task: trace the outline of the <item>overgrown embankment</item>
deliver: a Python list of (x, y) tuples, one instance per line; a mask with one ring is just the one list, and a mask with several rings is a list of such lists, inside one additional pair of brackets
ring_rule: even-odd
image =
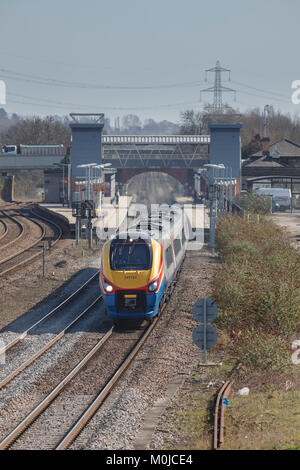
[(15, 200), (24, 201), (33, 199), (38, 200), (42, 199), (41, 195), (43, 191), (44, 181), (44, 176), (42, 171), (36, 170), (32, 171), (24, 170), (26, 171), (11, 172), (15, 175), (14, 196)]
[(300, 332), (300, 255), (290, 246), (286, 233), (266, 218), (254, 215), (248, 219), (228, 216), (218, 221), (217, 232), (217, 246), (222, 262), (222, 268), (216, 276), (214, 286), (214, 298), (220, 308), (220, 314), (217, 321), (219, 327), (227, 334), (230, 354), (250, 370), (266, 370), (278, 371), (291, 365), (291, 342)]
[[(212, 444), (214, 407), (217, 394), (224, 381), (230, 380), (234, 382), (225, 415), (225, 449), (300, 449), (300, 365), (292, 362), (292, 341), (300, 338), (300, 256), (289, 244), (288, 235), (267, 218), (252, 213), (244, 219), (228, 216), (218, 220), (217, 233), (217, 246), (221, 261), (211, 284), (214, 298), (218, 305), (218, 315), (215, 321), (219, 338), (216, 347), (209, 352), (209, 361), (222, 363), (222, 367), (203, 367), (199, 364), (175, 397), (173, 404), (158, 425), (164, 432), (163, 443), (165, 448), (178, 449), (210, 449)], [(248, 386), (249, 394), (245, 396), (237, 394), (238, 390)]]

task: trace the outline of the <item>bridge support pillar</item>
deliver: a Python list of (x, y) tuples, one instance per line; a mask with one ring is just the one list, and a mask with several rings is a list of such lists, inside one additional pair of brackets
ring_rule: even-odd
[(0, 192), (0, 199), (1, 199), (6, 202), (12, 202), (14, 199), (14, 175), (13, 175), (8, 176), (6, 175), (1, 178), (3, 182)]
[(227, 167), (232, 169), (232, 177), (237, 180), (237, 193), (240, 193), (241, 183), (241, 142), (240, 131), (242, 127), (242, 124), (236, 123), (235, 124), (231, 123), (226, 124), (224, 123), (211, 123), (209, 126), (211, 135), (210, 146), (210, 164), (223, 164)]
[[(98, 165), (102, 163), (102, 133), (104, 125), (104, 115), (102, 114), (95, 115), (91, 114), (72, 114), (71, 116), (74, 121), (70, 126), (72, 133), (71, 162), (71, 175), (72, 181), (74, 184), (74, 179), (80, 177), (84, 178), (86, 175), (86, 168), (78, 168), (79, 165), (94, 163)], [(72, 183), (72, 195), (76, 190), (76, 186)]]

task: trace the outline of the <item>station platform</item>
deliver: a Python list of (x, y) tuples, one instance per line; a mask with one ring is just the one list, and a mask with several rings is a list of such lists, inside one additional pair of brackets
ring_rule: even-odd
[(72, 216), (72, 209), (62, 205), (63, 204), (49, 203), (39, 203), (40, 207), (48, 210), (58, 214), (62, 216), (69, 222), (70, 226), (73, 225), (75, 226), (75, 221), (76, 221), (75, 217)]
[[(103, 199), (101, 212), (98, 217), (95, 217), (92, 222), (94, 228), (101, 224), (106, 228), (111, 229), (115, 229), (119, 227), (124, 221), (127, 215), (128, 209), (131, 203), (132, 198), (128, 196), (120, 196), (118, 206), (114, 203), (111, 204), (109, 197), (104, 197)], [(72, 209), (57, 203), (40, 203), (39, 206), (50, 211), (54, 212), (59, 215), (65, 218), (65, 220), (70, 224), (70, 229), (75, 231), (76, 218), (72, 214)]]

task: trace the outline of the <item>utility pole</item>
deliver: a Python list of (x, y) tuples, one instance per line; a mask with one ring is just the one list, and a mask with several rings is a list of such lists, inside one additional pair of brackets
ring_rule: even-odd
[(206, 75), (205, 79), (207, 82), (207, 72), (214, 72), (215, 76), (214, 81), (214, 86), (204, 89), (200, 91), (200, 101), (202, 92), (213, 92), (214, 96), (213, 105), (213, 112), (222, 114), (224, 110), (223, 108), (222, 95), (223, 92), (232, 92), (236, 95), (236, 90), (226, 87), (222, 86), (221, 79), (221, 72), (228, 72), (230, 81), (230, 70), (224, 68), (220, 66), (220, 61), (216, 61), (216, 66), (205, 71)]
[(72, 189), (72, 184), (71, 167), (71, 163), (66, 164), (68, 165), (68, 190), (67, 188), (68, 196), (68, 208), (71, 208)]
[(75, 232), (76, 236), (76, 246), (80, 245), (79, 244), (81, 233), (81, 217), (79, 212), (76, 216)]
[(93, 215), (92, 214), (92, 210), (89, 208), (87, 208), (87, 224), (88, 242), (88, 248), (91, 249), (92, 247), (92, 219)]
[(269, 105), (265, 105), (264, 108), (264, 122), (263, 127), (264, 131), (263, 134), (264, 132), (264, 137), (267, 137), (267, 129), (268, 119), (270, 108), (270, 106)]
[(44, 279), (45, 276), (45, 256), (46, 246), (46, 242), (44, 239), (43, 243), (42, 260), (42, 275)]

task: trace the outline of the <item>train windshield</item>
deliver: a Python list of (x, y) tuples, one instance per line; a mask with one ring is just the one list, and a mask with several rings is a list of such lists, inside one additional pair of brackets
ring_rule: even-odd
[(112, 270), (146, 270), (150, 269), (151, 265), (151, 250), (149, 244), (145, 243), (135, 242), (128, 242), (130, 243), (122, 242), (118, 243), (112, 243), (110, 250), (110, 264)]

